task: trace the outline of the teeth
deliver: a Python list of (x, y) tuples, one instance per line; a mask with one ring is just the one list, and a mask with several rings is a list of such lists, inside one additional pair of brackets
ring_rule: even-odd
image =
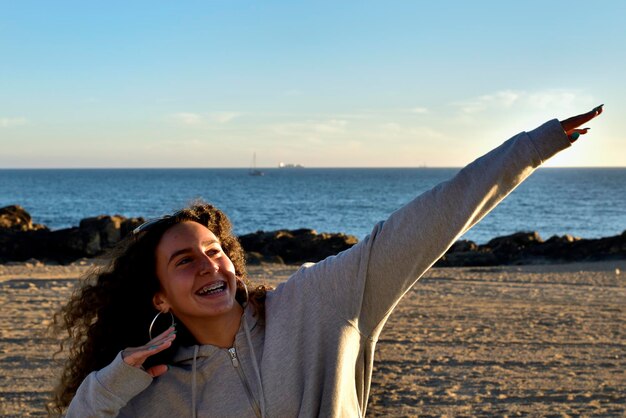
[(215, 293), (222, 290), (221, 289), (226, 286), (223, 282), (219, 282), (208, 286), (203, 287), (202, 289), (197, 292), (197, 294), (202, 295), (208, 294), (211, 293)]

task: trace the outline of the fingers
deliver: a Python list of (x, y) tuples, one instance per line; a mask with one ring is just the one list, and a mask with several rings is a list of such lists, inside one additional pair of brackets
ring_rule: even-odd
[[(563, 129), (569, 137), (574, 131), (577, 128), (593, 119), (602, 113), (603, 109), (603, 105), (600, 105), (590, 111), (586, 113), (569, 118), (561, 122)], [(580, 132), (579, 135), (587, 132)]]
[(169, 370), (168, 366), (164, 365), (158, 365), (150, 368), (145, 371), (153, 377), (153, 378), (156, 377), (160, 376)]
[[(170, 327), (164, 332), (148, 342), (146, 345), (138, 347), (133, 347), (125, 349), (122, 353), (122, 357), (124, 362), (134, 367), (141, 367), (146, 360), (148, 358), (170, 347), (176, 336), (176, 331), (174, 327)], [(160, 373), (160, 374), (164, 373), (166, 370)]]
[(581, 129), (574, 129), (567, 133), (569, 139), (572, 143), (577, 140), (580, 136), (586, 134), (589, 130), (591, 128), (585, 128)]

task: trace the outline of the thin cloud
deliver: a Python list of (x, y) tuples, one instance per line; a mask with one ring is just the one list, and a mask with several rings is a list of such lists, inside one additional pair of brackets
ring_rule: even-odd
[(0, 127), (3, 128), (7, 128), (11, 127), (24, 125), (28, 123), (27, 119), (22, 117), (13, 118), (9, 118), (3, 117), (5, 118), (0, 118)]
[(531, 91), (504, 90), (453, 103), (450, 105), (454, 109), (450, 123), (465, 125), (475, 125), (483, 123), (487, 120), (498, 120), (494, 125), (506, 126), (518, 121), (532, 121), (554, 112), (567, 114), (590, 104), (594, 103), (593, 97), (580, 91), (569, 90), (547, 89), (549, 90)]
[(196, 113), (184, 112), (180, 112), (172, 115), (173, 119), (182, 124), (191, 126), (200, 124), (203, 119), (201, 115)]
[(429, 110), (425, 107), (415, 107), (409, 110), (410, 113), (421, 114), (425, 114), (429, 113)]
[(525, 110), (542, 110), (554, 108), (568, 108), (577, 103), (590, 101), (590, 97), (579, 92), (563, 90), (550, 90), (529, 92), (527, 91), (503, 90), (464, 101), (453, 103), (459, 110), (462, 114), (476, 114), (481, 112), (513, 108), (521, 108)]
[(469, 114), (475, 114), (494, 108), (509, 108), (519, 100), (520, 96), (524, 94), (510, 90), (506, 90), (484, 95), (467, 101), (455, 103), (459, 108), (462, 113)]
[[(544, 92), (540, 92), (528, 94), (526, 100), (529, 105), (536, 109), (545, 109), (557, 107), (568, 107), (572, 106), (581, 99), (581, 95), (574, 92), (562, 91), (548, 91)], [(587, 97), (583, 99), (591, 99)]]
[(241, 115), (241, 113), (237, 112), (228, 112), (225, 111), (221, 112), (213, 112), (208, 115), (208, 117), (210, 121), (222, 124), (228, 123), (230, 122)]
[(441, 139), (445, 137), (444, 134), (436, 130), (426, 126), (405, 126), (394, 122), (390, 122), (379, 125), (379, 129), (383, 136), (392, 137), (402, 139), (416, 139), (414, 138), (422, 139), (426, 138), (435, 139)]
[(347, 121), (343, 120), (331, 119), (332, 120), (325, 121), (321, 123), (314, 124), (312, 127), (315, 132), (326, 133), (340, 133), (344, 132), (347, 125)]
[(270, 126), (270, 130), (275, 134), (279, 135), (299, 137), (321, 134), (339, 134), (345, 132), (348, 125), (347, 120), (337, 119), (328, 119), (330, 120), (312, 121), (300, 122), (276, 124)]

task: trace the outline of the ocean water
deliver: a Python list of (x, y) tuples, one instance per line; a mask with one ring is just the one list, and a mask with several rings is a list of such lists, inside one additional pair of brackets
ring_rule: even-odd
[[(156, 217), (184, 206), (194, 199), (202, 199), (218, 206), (230, 216), (238, 235), (261, 230), (312, 228), (320, 232), (345, 232), (361, 239), (369, 233), (374, 224), (419, 194), (452, 177), (459, 170), (454, 168), (358, 169), (306, 169), (266, 169), (263, 177), (249, 176), (246, 169), (44, 169), (0, 170), (0, 207), (13, 204), (20, 204), (33, 216), (34, 222), (44, 224), (53, 229), (76, 226), (82, 218), (106, 214), (119, 214), (129, 217)], [(465, 234), (463, 238), (483, 243), (494, 237), (524, 230), (538, 231), (544, 239), (554, 235), (570, 234), (585, 238), (594, 238), (619, 234), (626, 229), (626, 168), (541, 168), (475, 227)]]

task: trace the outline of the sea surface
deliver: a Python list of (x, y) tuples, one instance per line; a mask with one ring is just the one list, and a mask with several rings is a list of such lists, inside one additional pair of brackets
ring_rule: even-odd
[[(77, 226), (81, 219), (103, 214), (150, 218), (174, 211), (195, 199), (202, 199), (218, 206), (230, 216), (238, 235), (261, 230), (311, 228), (321, 232), (342, 232), (355, 235), (360, 239), (367, 235), (375, 224), (419, 194), (452, 177), (460, 169), (452, 168), (371, 168), (319, 169), (306, 168), (302, 169), (264, 169), (265, 176), (250, 176), (246, 169), (0, 169), (0, 207), (15, 204), (23, 206), (32, 216), (34, 221), (55, 229)], [(462, 237), (482, 244), (494, 237), (521, 231), (538, 231), (543, 238), (567, 234), (585, 238), (595, 238), (620, 234), (626, 229), (626, 168), (541, 168), (477, 225)]]

